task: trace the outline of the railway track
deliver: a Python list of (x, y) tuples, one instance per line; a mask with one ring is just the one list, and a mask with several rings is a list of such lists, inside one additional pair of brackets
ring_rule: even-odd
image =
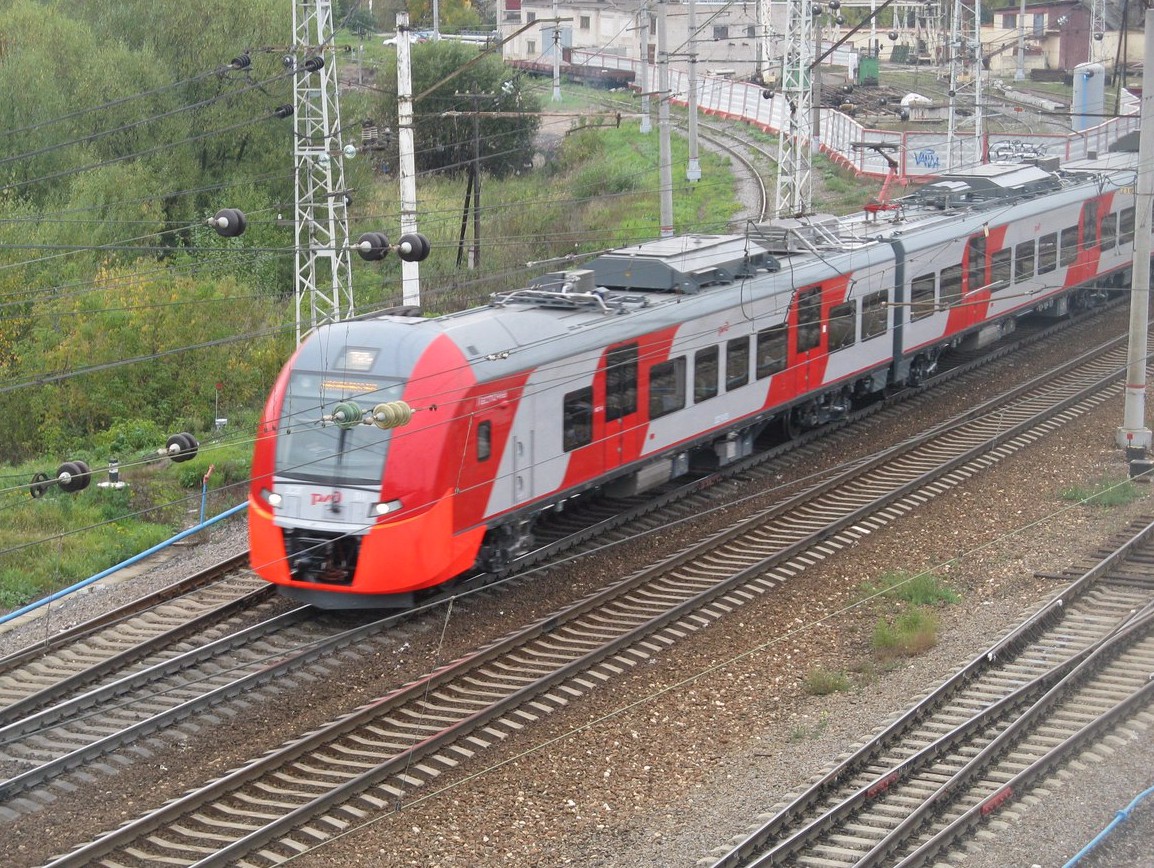
[(751, 868), (771, 865), (922, 866), (947, 856), (981, 824), (1024, 795), (1050, 773), (1100, 739), (1135, 710), (1150, 707), (1154, 689), (1154, 523), (1149, 519), (1079, 576), (1054, 601), (903, 714), (894, 723), (781, 807), (714, 863), (714, 868)]
[(574, 605), (461, 658), (52, 861), (53, 865), (152, 863), (162, 859), (181, 864), (272, 864), (325, 842), (344, 829), (391, 810), (440, 775), (458, 769), (496, 741), (501, 741), (716, 619), (769, 592), (815, 560), (828, 557), (863, 534), (882, 527), (1007, 456), (1086, 413), (1120, 391), (1126, 348), (1120, 340), (1073, 361), (1058, 376), (1034, 382), (881, 454), (864, 460)]

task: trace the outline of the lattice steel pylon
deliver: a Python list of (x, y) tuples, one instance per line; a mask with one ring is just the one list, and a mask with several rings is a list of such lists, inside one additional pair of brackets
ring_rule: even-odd
[(813, 24), (813, 0), (787, 0), (787, 30), (782, 75), (781, 94), (786, 106), (786, 116), (779, 138), (778, 170), (775, 215), (791, 217), (809, 214), (812, 210), (812, 68), (814, 59)]
[(1105, 0), (1092, 0), (1090, 7), (1091, 18), (1090, 25), (1090, 39), (1088, 57), (1091, 62), (1102, 62), (1107, 59), (1104, 47), (1104, 36), (1106, 24), (1105, 17)]
[(294, 0), (293, 19), (294, 37), (292, 53), (284, 60), (294, 71), (295, 266), (296, 338), (300, 343), (304, 308), (308, 306), (307, 328), (350, 318), (354, 313), (351, 279), (351, 257), (343, 160), (346, 152), (342, 144), (331, 5), (330, 0)]

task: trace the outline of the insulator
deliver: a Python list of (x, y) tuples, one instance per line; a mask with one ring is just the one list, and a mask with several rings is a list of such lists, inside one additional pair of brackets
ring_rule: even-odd
[(243, 234), (247, 226), (247, 219), (241, 210), (227, 208), (218, 211), (210, 223), (222, 237), (237, 237)]
[(349, 401), (337, 404), (330, 419), (339, 427), (346, 430), (359, 426), (364, 420), (364, 413), (355, 402)]
[(166, 455), (174, 462), (179, 463), (191, 460), (197, 456), (199, 446), (198, 442), (192, 434), (186, 432), (182, 432), (171, 436), (167, 439), (165, 448), (161, 454)]
[(407, 233), (400, 238), (396, 248), (398, 256), (405, 262), (419, 262), (424, 260), (428, 255), (431, 249), (431, 245), (426, 237), (419, 233)]
[(324, 58), (321, 56), (313, 56), (306, 59), (304, 63), (305, 70), (312, 72), (321, 70), (325, 64)]
[(72, 461), (63, 463), (57, 470), (57, 481), (61, 490), (71, 494), (84, 490), (90, 483), (90, 469), (84, 461)]
[(232, 59), (230, 65), (233, 69), (240, 70), (248, 68), (251, 64), (251, 58), (247, 53), (243, 53)]
[(290, 117), (294, 114), (294, 107), (289, 104), (285, 104), (276, 108), (273, 113), (275, 117), (282, 119)]
[(370, 232), (361, 235), (356, 246), (358, 254), (364, 261), (379, 261), (385, 258), (389, 251), (389, 244), (387, 236), (383, 233), (377, 232)]
[(398, 427), (408, 424), (412, 417), (412, 408), (404, 401), (399, 400), (390, 402), (381, 403), (375, 406), (372, 411), (372, 422), (381, 429), (389, 429)]

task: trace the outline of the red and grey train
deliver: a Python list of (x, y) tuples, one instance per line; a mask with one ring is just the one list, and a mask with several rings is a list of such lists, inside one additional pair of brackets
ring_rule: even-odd
[(739, 235), (687, 235), (622, 248), (594, 259), (583, 269), (545, 275), (523, 289), (495, 295), (489, 305), (435, 318), (375, 315), (320, 327), (304, 340), (277, 380), (260, 423), (249, 501), (251, 558), (254, 569), (288, 595), (329, 609), (409, 605), (416, 594), (476, 568), (498, 568), (532, 546), (534, 521), (574, 496), (597, 489), (630, 494), (661, 484), (703, 464), (718, 467), (746, 456), (773, 426), (818, 426), (888, 386), (915, 383), (931, 373), (944, 350), (995, 341), (1027, 313), (1058, 316), (1128, 282), (1133, 251), (1135, 154), (1115, 153), (1067, 164), (991, 164), (941, 178), (901, 200), (901, 208), (840, 217), (776, 220)]

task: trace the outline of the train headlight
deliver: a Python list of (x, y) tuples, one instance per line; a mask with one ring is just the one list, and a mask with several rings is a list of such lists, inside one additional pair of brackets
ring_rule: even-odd
[(400, 500), (391, 500), (391, 501), (375, 503), (370, 510), (370, 516), (375, 517), (383, 516), (397, 511), (401, 509), (402, 505)]
[(279, 507), (283, 501), (283, 497), (277, 493), (267, 489), (262, 489), (261, 492), (262, 499), (270, 506), (274, 508)]

